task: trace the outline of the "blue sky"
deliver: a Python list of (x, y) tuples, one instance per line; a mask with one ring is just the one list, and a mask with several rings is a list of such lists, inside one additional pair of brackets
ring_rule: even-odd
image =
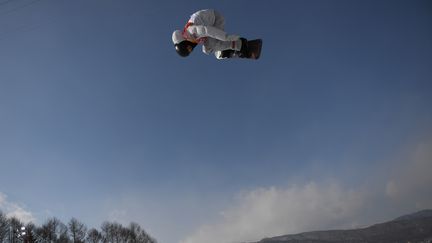
[[(203, 1), (19, 0), (9, 1), (1, 0), (0, 9), (0, 208), (8, 213), (20, 212), (22, 216), (40, 223), (54, 215), (66, 222), (73, 216), (97, 228), (102, 221), (138, 222), (161, 242), (209, 242), (217, 235), (219, 241), (234, 242), (260, 239), (265, 236), (332, 227), (345, 227), (385, 220), (419, 209), (432, 207), (431, 176), (423, 173), (432, 167), (432, 43), (432, 4), (428, 1)], [(182, 27), (194, 11), (206, 8), (218, 9), (226, 18), (226, 32), (250, 38), (263, 38), (264, 44), (261, 60), (218, 60), (201, 52), (198, 47), (187, 59), (177, 56), (171, 42), (171, 32)], [(244, 219), (260, 223), (240, 228)], [(315, 206), (305, 205), (298, 199), (313, 200)], [(290, 222), (290, 218), (306, 220), (300, 225)]]

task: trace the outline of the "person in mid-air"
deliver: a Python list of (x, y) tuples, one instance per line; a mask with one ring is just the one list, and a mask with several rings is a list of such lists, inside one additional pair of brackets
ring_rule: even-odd
[(172, 35), (172, 39), (177, 53), (183, 57), (187, 57), (198, 44), (203, 44), (202, 51), (207, 54), (214, 53), (217, 58), (220, 59), (235, 57), (258, 59), (261, 46), (261, 40), (256, 40), (249, 43), (246, 39), (236, 35), (228, 35), (224, 30), (225, 21), (223, 16), (217, 11), (210, 9), (196, 11), (190, 18), (183, 29), (184, 30), (175, 30)]

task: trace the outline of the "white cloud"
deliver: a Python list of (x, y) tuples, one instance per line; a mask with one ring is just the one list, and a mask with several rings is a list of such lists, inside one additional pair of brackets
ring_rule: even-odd
[(387, 182), (386, 189), (386, 195), (390, 197), (395, 197), (399, 194), (398, 187), (395, 182), (396, 181), (391, 180)]
[(36, 220), (35, 219), (31, 212), (27, 210), (22, 206), (17, 203), (11, 202), (8, 200), (7, 195), (4, 194), (0, 192), (0, 210), (4, 212), (5, 213), (7, 217), (15, 217), (25, 223), (33, 222)]
[(285, 188), (272, 187), (266, 188), (259, 188), (239, 195), (231, 208), (223, 212), (219, 221), (198, 227), (196, 231), (184, 239), (181, 243), (232, 243), (257, 241), (263, 238), (308, 231), (358, 227), (387, 220), (422, 209), (432, 208), (432, 143), (417, 145), (411, 154), (401, 159), (400, 163), (388, 161), (390, 168), (373, 178), (369, 177), (360, 187), (352, 189), (343, 187), (343, 182), (322, 183), (318, 181), (308, 183), (301, 185), (292, 185)]
[(297, 233), (302, 231), (318, 229), (324, 226), (327, 228), (350, 227), (355, 223), (355, 219), (363, 205), (365, 195), (361, 192), (345, 189), (335, 182), (331, 183), (321, 184), (311, 182), (302, 186), (294, 185), (284, 189), (275, 187), (265, 188), (261, 188), (242, 194), (238, 198), (235, 206), (228, 210), (222, 213), (222, 220), (218, 223), (211, 225), (202, 226), (193, 234), (181, 242), (184, 243), (197, 243), (201, 242), (212, 243), (225, 243), (255, 241), (265, 237), (281, 235), (289, 233)]
[(415, 151), (412, 156), (394, 170), (391, 177), (386, 184), (386, 195), (392, 200), (399, 203), (410, 204), (419, 209), (432, 208), (432, 143), (427, 143), (425, 144), (421, 144), (417, 146)]

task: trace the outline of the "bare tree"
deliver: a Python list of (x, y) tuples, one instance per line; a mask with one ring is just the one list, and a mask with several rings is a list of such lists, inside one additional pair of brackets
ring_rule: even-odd
[(9, 232), (8, 237), (10, 243), (15, 243), (19, 242), (20, 232), (21, 228), (23, 225), (23, 224), (19, 219), (15, 217), (12, 217), (8, 219)]
[(67, 243), (69, 242), (68, 233), (67, 227), (59, 220), (56, 218), (51, 218), (37, 230), (37, 234), (39, 239), (43, 242), (52, 243)]
[(68, 225), (69, 227), (69, 232), (72, 239), (71, 239), (73, 243), (84, 243), (87, 231), (87, 227), (82, 223), (77, 220), (78, 219), (72, 218), (69, 223)]
[(66, 225), (60, 222), (60, 223), (57, 230), (58, 238), (56, 242), (57, 243), (70, 243), (70, 241), (68, 233), (68, 229)]
[(8, 220), (6, 216), (4, 215), (2, 211), (0, 211), (0, 242), (2, 242), (7, 239), (5, 238), (8, 236), (9, 228)]
[(86, 237), (87, 242), (92, 243), (98, 243), (102, 242), (102, 234), (96, 229), (92, 228), (92, 229), (88, 231), (87, 238)]
[(25, 235), (23, 235), (23, 242), (26, 243), (32, 243), (36, 242), (37, 238), (36, 237), (36, 226), (32, 223), (28, 223), (25, 227)]
[(57, 221), (54, 217), (53, 219), (50, 219), (46, 222), (39, 228), (37, 229), (37, 233), (41, 241), (51, 243), (57, 238), (55, 234), (55, 232)]
[(123, 229), (122, 225), (116, 222), (104, 222), (101, 227), (102, 232), (103, 240), (104, 243), (122, 243), (122, 239), (124, 234), (122, 229)]
[(158, 242), (154, 239), (141, 228), (139, 224), (132, 222), (129, 226), (129, 230), (131, 234), (132, 238), (132, 239), (131, 243), (156, 243)]
[(35, 226), (33, 223), (29, 223), (23, 228), (24, 224), (18, 219), (14, 217), (8, 218), (5, 214), (0, 211), (0, 243), (157, 243), (157, 241), (149, 236), (137, 223), (131, 223), (128, 228), (116, 222), (104, 222), (101, 227), (101, 232), (93, 228), (87, 232), (87, 227), (75, 218), (71, 219), (67, 226), (60, 221), (59, 219), (55, 218), (48, 219), (44, 224), (39, 227)]
[(136, 223), (131, 223), (128, 228), (122, 226), (121, 224), (108, 222), (103, 222), (101, 229), (102, 229), (103, 241), (105, 243), (157, 243), (157, 241), (152, 238)]

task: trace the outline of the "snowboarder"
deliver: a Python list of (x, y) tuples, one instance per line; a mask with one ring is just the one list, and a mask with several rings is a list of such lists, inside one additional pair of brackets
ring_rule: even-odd
[(196, 11), (191, 17), (183, 29), (174, 31), (172, 35), (172, 39), (176, 50), (179, 55), (183, 57), (187, 57), (199, 43), (203, 45), (202, 51), (207, 54), (214, 53), (218, 59), (237, 57), (243, 58), (258, 59), (260, 55), (262, 40), (260, 39), (249, 41), (237, 35), (228, 35), (224, 30), (225, 21), (223, 16), (217, 11), (210, 9)]

